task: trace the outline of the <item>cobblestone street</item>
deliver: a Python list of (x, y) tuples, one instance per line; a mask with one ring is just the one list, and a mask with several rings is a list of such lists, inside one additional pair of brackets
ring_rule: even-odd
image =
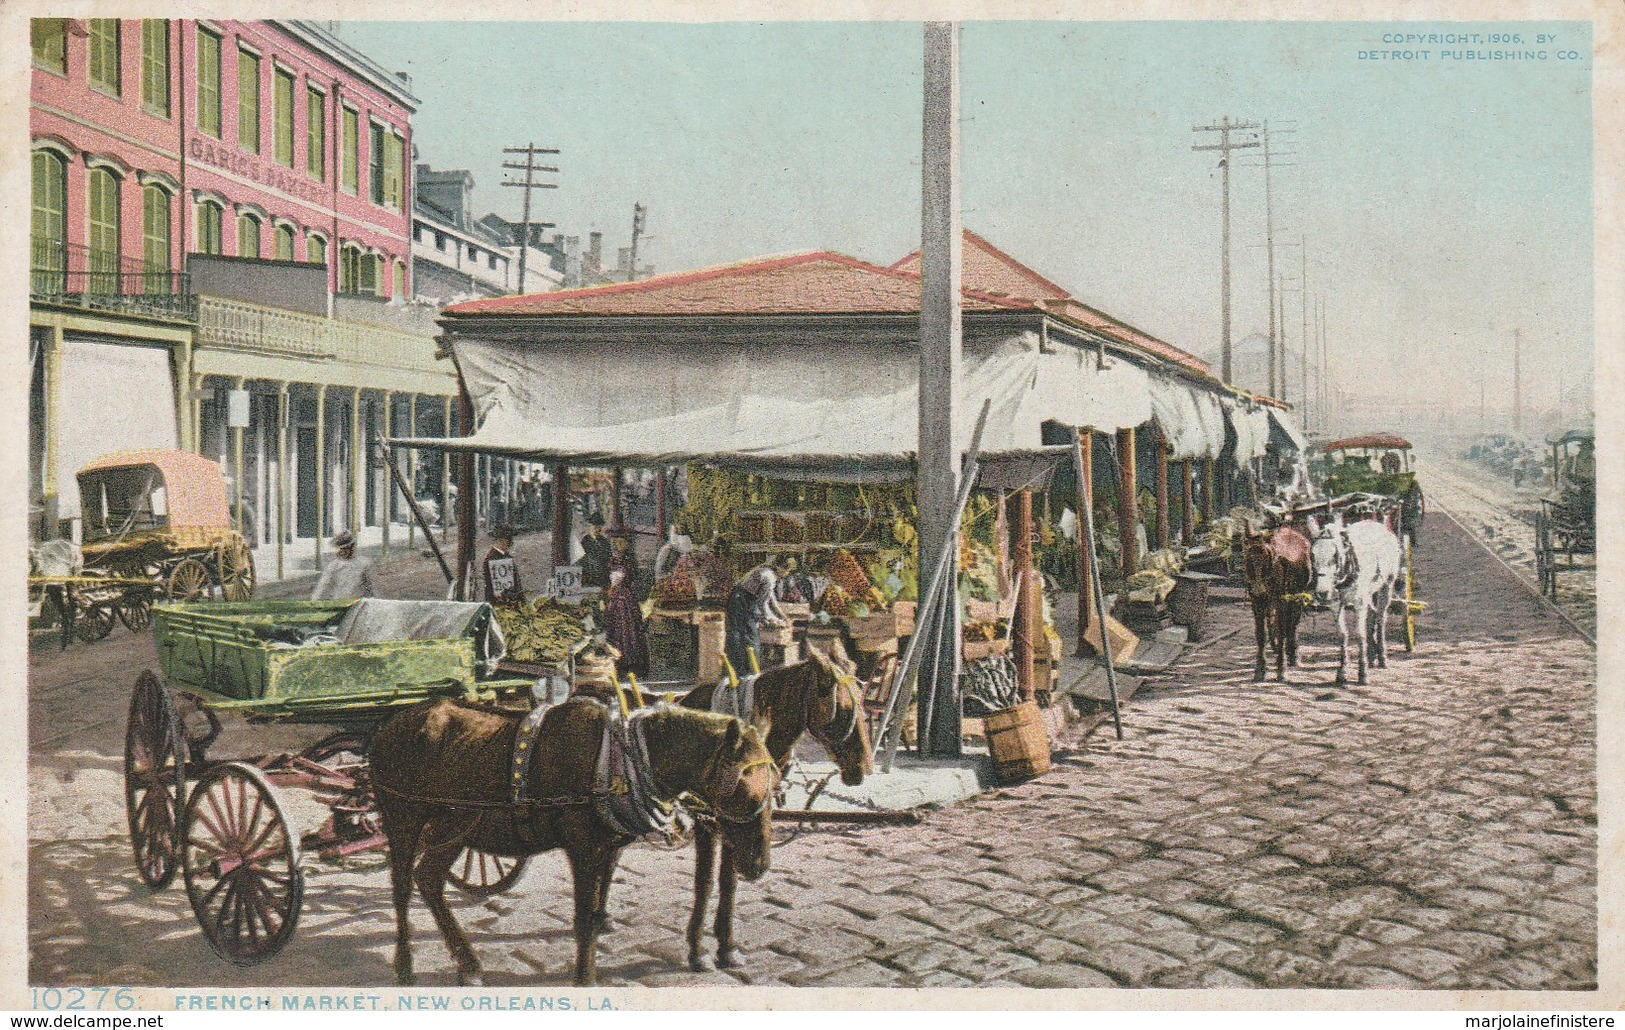
[[(611, 901), (620, 928), (602, 941), (600, 972), (606, 985), (1166, 987), (1590, 989), (1597, 979), (1596, 653), (1447, 517), (1428, 519), (1417, 555), (1421, 597), (1427, 602), (1415, 655), (1397, 653), (1365, 686), (1333, 687), (1335, 629), (1325, 615), (1305, 621), (1304, 664), (1284, 683), (1251, 683), (1251, 618), (1237, 588), (1217, 592), (1207, 638), (1126, 706), (1122, 742), (1105, 726), (1061, 755), (1050, 775), (934, 813), (921, 826), (808, 831), (775, 849), (770, 874), (739, 889), (745, 969), (695, 975), (682, 966), (692, 857), (643, 845), (627, 850)], [(121, 777), (124, 710), (136, 671), (153, 663), (151, 640), (120, 631), (103, 643), (35, 653), (31, 663), (30, 981), (43, 984), (264, 985), (389, 985), (394, 925), (382, 863), (374, 857), (337, 868), (309, 860), (304, 912), (295, 938), (277, 958), (240, 970), (213, 957), (194, 923), (183, 888), (152, 894), (137, 881), (124, 832)], [(572, 959), (566, 865), (557, 853), (536, 859), (516, 890), (488, 901), (453, 899), (494, 986), (568, 983)], [(421, 901), (413, 904), (419, 982), (453, 984), (451, 962)], [(273, 747), (257, 734), (247, 749)]]

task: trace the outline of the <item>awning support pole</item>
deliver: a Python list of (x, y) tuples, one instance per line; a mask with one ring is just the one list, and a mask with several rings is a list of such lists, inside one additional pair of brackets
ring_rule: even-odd
[[(1096, 615), (1100, 628), (1101, 654), (1105, 667), (1116, 736), (1118, 740), (1122, 740), (1122, 730), (1119, 701), (1103, 595), (1099, 576), (1098, 561), (1090, 561)], [(1091, 497), (1085, 495), (1084, 523), (1088, 549), (1091, 555), (1096, 554), (1096, 545)], [(1078, 458), (1078, 474), (1083, 475), (1081, 458)], [(1075, 450), (1075, 455), (1082, 455), (1081, 443)]]

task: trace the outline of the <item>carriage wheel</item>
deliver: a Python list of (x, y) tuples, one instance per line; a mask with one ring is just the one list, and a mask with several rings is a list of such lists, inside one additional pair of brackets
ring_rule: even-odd
[(145, 670), (137, 680), (132, 696), (127, 727), (125, 751), (125, 794), (129, 829), (138, 873), (145, 884), (155, 890), (167, 886), (174, 877), (181, 845), (180, 812), (185, 800), (185, 764), (180, 745), (181, 726), (172, 700), (157, 674)]
[(528, 864), (528, 859), (501, 856), (467, 847), (455, 861), (447, 879), (465, 893), (478, 898), (494, 897), (512, 888), (522, 875)]
[(1415, 580), (1411, 537), (1407, 535), (1404, 541), (1404, 558), (1405, 594), (1404, 635), (1405, 649), (1407, 653), (1415, 652), (1417, 613), (1414, 605), (1415, 597)]
[(151, 625), (152, 594), (147, 588), (135, 591), (127, 591), (118, 602), (116, 607), (119, 620), (132, 632), (141, 632)]
[(115, 623), (115, 616), (112, 604), (100, 603), (86, 606), (80, 610), (75, 624), (76, 634), (81, 641), (88, 643), (106, 638), (111, 632)]
[(188, 556), (175, 565), (167, 579), (167, 594), (170, 601), (184, 603), (194, 602), (207, 599), (211, 592), (211, 578), (207, 566), (199, 559)]
[(1550, 524), (1544, 508), (1536, 512), (1535, 533), (1536, 566), (1538, 587), (1542, 596), (1551, 597), (1555, 596), (1555, 571), (1553, 567), (1552, 545)]
[(184, 878), (191, 904), (209, 945), (218, 955), (239, 966), (251, 965), (277, 954), (295, 930), (302, 898), (303, 882), (298, 844), (289, 829), (288, 819), (271, 785), (259, 770), (245, 763), (233, 762), (212, 767), (196, 784), (185, 808), (185, 841), (182, 853)]
[(252, 598), (255, 582), (255, 568), (252, 553), (246, 541), (239, 537), (221, 549), (218, 561), (219, 575), (223, 598), (227, 601), (246, 601)]

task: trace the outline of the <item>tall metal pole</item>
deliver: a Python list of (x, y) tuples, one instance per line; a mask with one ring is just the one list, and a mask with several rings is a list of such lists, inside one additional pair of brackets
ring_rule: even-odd
[[(949, 546), (960, 483), (958, 462), (961, 451), (955, 432), (959, 371), (962, 350), (958, 68), (959, 32), (956, 22), (927, 22), (924, 28), (924, 78), (922, 166), (922, 238), (917, 492), (919, 509), (920, 582), (931, 582), (939, 576), (937, 564), (928, 568), (922, 563), (929, 559), (942, 565), (941, 578), (950, 598), (957, 592), (957, 547)], [(922, 753), (955, 756), (960, 753), (959, 642), (957, 604), (947, 604), (947, 617), (927, 630), (926, 653), (931, 656), (920, 666), (927, 679), (921, 686), (919, 737)]]
[[(1301, 274), (1300, 283), (1301, 337), (1304, 360), (1301, 367), (1301, 383), (1300, 402), (1306, 412), (1308, 405), (1307, 385), (1308, 329), (1308, 312), (1307, 249), (1306, 236), (1300, 236)], [(1283, 343), (1283, 377), (1286, 371), (1284, 359), (1285, 348)]]
[(1232, 143), (1230, 135), (1233, 130), (1249, 130), (1259, 128), (1256, 122), (1233, 122), (1226, 115), (1217, 125), (1193, 126), (1195, 132), (1217, 131), (1221, 133), (1221, 142), (1216, 145), (1192, 146), (1195, 151), (1221, 151), (1222, 184), (1222, 259), (1221, 266), (1222, 360), (1222, 379), (1228, 383), (1232, 377), (1230, 262), (1230, 151), (1261, 146), (1257, 139)]

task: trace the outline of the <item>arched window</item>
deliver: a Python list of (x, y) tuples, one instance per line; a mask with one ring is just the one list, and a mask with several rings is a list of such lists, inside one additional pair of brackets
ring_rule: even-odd
[(341, 248), (339, 264), (339, 293), (352, 294), (358, 292), (361, 276), (362, 254), (359, 248), (353, 245), (345, 245)]
[(356, 292), (367, 295), (377, 295), (381, 293), (379, 269), (380, 259), (377, 255), (364, 254), (359, 257), (359, 278), (356, 284)]
[(307, 237), (306, 250), (306, 260), (311, 263), (327, 265), (327, 243), (322, 237), (313, 234)]
[(156, 183), (145, 185), (142, 190), (143, 208), (143, 257), (144, 293), (168, 293), (171, 252), (171, 210), (169, 193)]
[(394, 268), (393, 297), (398, 301), (403, 301), (407, 300), (406, 271), (406, 264), (402, 261), (395, 261)]
[(237, 226), (237, 256), (247, 258), (260, 258), (260, 223), (257, 217), (246, 213), (239, 216)]
[(67, 163), (60, 155), (46, 150), (35, 150), (32, 157), (31, 292), (37, 294), (60, 294), (65, 292), (66, 246), (66, 193)]
[(223, 253), (223, 210), (220, 205), (211, 201), (202, 201), (197, 204), (196, 215), (197, 253), (209, 255), (219, 255)]
[(286, 224), (281, 224), (276, 227), (274, 235), (274, 256), (276, 260), (287, 261), (295, 260), (296, 231), (292, 225)]
[(121, 244), (120, 207), (120, 179), (108, 168), (96, 167), (89, 171), (89, 245), (88, 252), (89, 292), (96, 294), (115, 294), (120, 292), (118, 279)]

